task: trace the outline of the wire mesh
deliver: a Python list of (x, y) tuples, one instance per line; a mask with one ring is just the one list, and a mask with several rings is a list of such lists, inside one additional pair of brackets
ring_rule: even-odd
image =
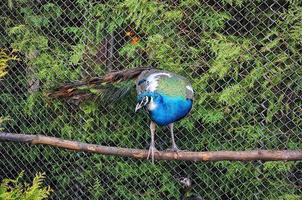
[[(0, 127), (2, 131), (16, 133), (39, 134), (110, 146), (148, 149), (150, 140), (149, 119), (146, 113), (134, 114), (135, 100), (134, 92), (115, 103), (108, 105), (98, 101), (74, 102), (48, 98), (46, 94), (56, 87), (68, 82), (102, 75), (109, 71), (148, 66), (168, 70), (185, 76), (192, 82), (195, 93), (194, 105), (190, 115), (175, 124), (176, 143), (182, 150), (199, 151), (270, 149), (302, 149), (301, 103), (302, 85), (301, 79), (302, 9), (301, 1), (287, 0), (246, 1), (242, 0), (212, 0), (154, 1), (144, 0), (106, 1), (78, 0), (73, 1), (9, 0), (0, 3), (0, 48)], [(26, 179), (31, 179), (36, 172), (46, 172), (46, 182), (54, 191), (51, 195), (51, 199), (185, 199), (198, 196), (204, 199), (302, 199), (302, 162), (230, 162), (156, 161), (154, 165), (148, 161), (78, 152), (72, 152), (55, 148), (2, 142), (0, 150), (0, 179), (16, 176), (23, 169)], [(170, 135), (168, 129), (158, 126), (155, 141), (157, 149), (164, 150), (170, 146)], [(191, 180), (191, 186), (184, 186), (180, 179), (185, 177)]]

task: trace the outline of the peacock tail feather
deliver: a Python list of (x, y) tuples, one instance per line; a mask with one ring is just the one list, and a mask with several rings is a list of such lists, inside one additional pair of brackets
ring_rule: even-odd
[(62, 85), (56, 89), (47, 94), (48, 97), (55, 98), (63, 99), (67, 100), (71, 102), (78, 103), (88, 99), (97, 99), (95, 98), (101, 99), (104, 103), (108, 103), (113, 102), (120, 99), (128, 93), (134, 85), (133, 79), (136, 79), (141, 73), (150, 68), (136, 68), (132, 69), (128, 69), (119, 71), (110, 72), (101, 77), (94, 77), (87, 80), (81, 81), (77, 81)]

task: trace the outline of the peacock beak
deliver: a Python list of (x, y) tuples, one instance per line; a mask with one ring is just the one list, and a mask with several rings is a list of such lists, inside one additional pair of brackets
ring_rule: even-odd
[(144, 107), (143, 106), (142, 102), (138, 102), (140, 103), (137, 103), (135, 110), (136, 113), (140, 108)]

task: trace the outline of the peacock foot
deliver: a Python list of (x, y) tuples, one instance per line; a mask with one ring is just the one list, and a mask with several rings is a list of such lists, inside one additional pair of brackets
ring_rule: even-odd
[(176, 145), (172, 145), (172, 147), (165, 150), (168, 151), (176, 152), (176, 153), (181, 151), (183, 151), (179, 149)]
[(151, 145), (149, 148), (147, 159), (151, 158), (149, 157), (151, 156), (152, 163), (154, 164), (154, 153), (159, 152), (155, 147), (154, 145)]
[(171, 147), (173, 148), (169, 148), (165, 150), (167, 151), (179, 153), (177, 152), (185, 152), (188, 150), (183, 150), (179, 149), (176, 145), (174, 146)]

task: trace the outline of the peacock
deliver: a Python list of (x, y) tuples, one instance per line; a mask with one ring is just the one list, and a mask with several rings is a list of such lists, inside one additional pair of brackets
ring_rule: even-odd
[[(193, 91), (191, 83), (184, 77), (169, 71), (151, 68), (136, 68), (132, 69), (129, 69), (107, 73), (107, 74), (101, 77), (92, 78), (88, 80), (74, 82), (60, 87), (49, 94), (50, 97), (64, 98), (78, 100), (84, 100), (96, 94), (112, 102), (116, 97), (120, 98), (126, 94), (134, 84), (133, 81), (130, 85), (126, 83), (127, 81), (136, 80), (135, 86), (137, 94), (135, 112), (138, 112), (142, 108), (146, 108), (151, 119), (150, 125), (151, 141), (148, 153), (147, 159), (151, 158), (153, 164), (154, 162), (154, 153), (158, 151), (155, 147), (155, 133), (156, 125), (169, 127), (171, 136), (172, 144), (170, 151), (178, 152), (180, 150), (176, 145), (173, 128), (173, 124), (186, 116), (190, 111), (192, 107), (194, 91)], [(115, 88), (115, 85), (120, 84), (120, 82), (125, 82), (124, 87)]]

